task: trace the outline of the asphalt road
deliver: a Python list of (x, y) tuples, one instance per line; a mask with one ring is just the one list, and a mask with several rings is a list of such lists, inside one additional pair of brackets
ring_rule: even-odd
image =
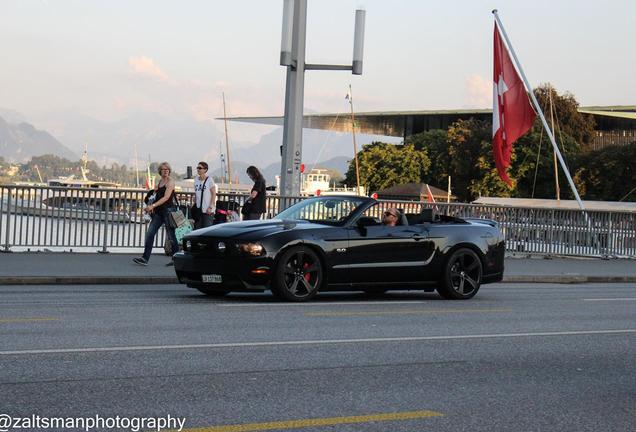
[(363, 431), (636, 431), (636, 288), (635, 284), (577, 285), (498, 284), (485, 286), (472, 301), (444, 301), (434, 294), (401, 292), (371, 299), (363, 294), (326, 294), (307, 304), (278, 303), (269, 295), (235, 295), (219, 300), (209, 299), (190, 289), (174, 286), (0, 286), (0, 431), (4, 413), (12, 417), (160, 417), (185, 418), (185, 430), (228, 432), (270, 430)]

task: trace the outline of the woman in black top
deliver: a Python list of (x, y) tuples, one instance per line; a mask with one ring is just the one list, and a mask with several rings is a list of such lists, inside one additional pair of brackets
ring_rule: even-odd
[(155, 190), (155, 197), (154, 202), (145, 207), (144, 211), (152, 216), (147, 232), (145, 242), (144, 252), (142, 257), (132, 259), (135, 263), (144, 266), (148, 264), (156, 235), (162, 225), (164, 225), (173, 247), (172, 249), (175, 253), (178, 249), (178, 243), (175, 233), (175, 229), (170, 226), (169, 219), (169, 212), (175, 210), (175, 205), (174, 192), (175, 184), (174, 180), (170, 178), (171, 168), (167, 162), (162, 162), (157, 169), (161, 177), (159, 182)]
[(254, 181), (254, 185), (251, 191), (250, 196), (245, 204), (250, 206), (248, 214), (244, 215), (244, 220), (256, 220), (260, 219), (262, 214), (266, 212), (266, 185), (264, 177), (258, 169), (254, 166), (249, 166), (246, 171), (251, 180)]

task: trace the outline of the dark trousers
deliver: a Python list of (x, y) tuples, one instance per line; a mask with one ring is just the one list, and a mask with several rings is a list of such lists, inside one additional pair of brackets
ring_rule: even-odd
[(156, 235), (162, 225), (164, 225), (168, 236), (173, 246), (172, 250), (175, 252), (178, 250), (178, 241), (177, 241), (174, 228), (170, 227), (169, 219), (169, 211), (174, 211), (174, 208), (166, 209), (168, 208), (160, 208), (153, 211), (151, 222), (150, 222), (146, 236), (143, 257), (147, 261), (149, 261)]
[(195, 221), (195, 225), (194, 228), (197, 229), (209, 227), (213, 225), (214, 219), (214, 215), (209, 215), (205, 213), (204, 213), (199, 216), (199, 219)]

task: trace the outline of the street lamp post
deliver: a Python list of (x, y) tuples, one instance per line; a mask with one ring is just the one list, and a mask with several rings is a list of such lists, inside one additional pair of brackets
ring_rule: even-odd
[(302, 140), (303, 118), (304, 84), (304, 76), (305, 70), (350, 70), (353, 74), (361, 75), (363, 63), (363, 49), (365, 14), (365, 10), (357, 10), (355, 20), (353, 60), (351, 65), (337, 65), (305, 64), (307, 0), (284, 0), (283, 19), (283, 26), (281, 40), (280, 64), (287, 67), (284, 122), (282, 151), (280, 196), (300, 196), (300, 166), (302, 162)]

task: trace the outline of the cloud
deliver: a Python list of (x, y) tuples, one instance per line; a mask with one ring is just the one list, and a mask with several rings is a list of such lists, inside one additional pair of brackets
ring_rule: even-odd
[(130, 57), (128, 61), (129, 66), (132, 73), (139, 76), (150, 78), (154, 78), (163, 81), (167, 80), (168, 78), (167, 74), (160, 69), (155, 63), (153, 59), (145, 56), (140, 56), (136, 57)]
[(468, 107), (473, 108), (484, 108), (492, 106), (492, 83), (479, 75), (472, 75), (465, 79), (468, 96)]

